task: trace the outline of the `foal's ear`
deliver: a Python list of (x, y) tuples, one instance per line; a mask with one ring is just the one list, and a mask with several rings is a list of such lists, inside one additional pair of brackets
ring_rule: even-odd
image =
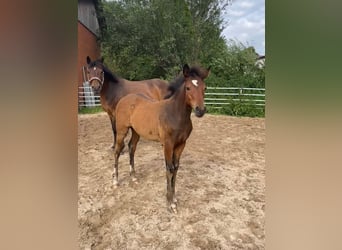
[(203, 79), (207, 78), (210, 74), (210, 72), (211, 66), (209, 66), (206, 70), (201, 78)]
[(183, 73), (184, 77), (188, 77), (190, 74), (190, 68), (188, 64), (185, 64), (183, 67)]
[(89, 56), (86, 57), (87, 64), (90, 64), (91, 60)]

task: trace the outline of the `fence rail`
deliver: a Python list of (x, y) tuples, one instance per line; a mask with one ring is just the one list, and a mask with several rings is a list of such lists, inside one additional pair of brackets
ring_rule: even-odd
[(89, 85), (89, 83), (85, 82), (83, 85), (78, 87), (78, 104), (79, 108), (88, 107), (94, 107), (101, 106), (100, 100), (100, 96), (96, 95), (95, 96), (92, 89)]
[(205, 100), (205, 104), (210, 108), (220, 109), (226, 106), (237, 104), (254, 106), (257, 108), (263, 109), (265, 105), (265, 88), (250, 88), (228, 87), (207, 87), (206, 95)]
[[(265, 88), (249, 88), (227, 87), (207, 87), (205, 102), (206, 105), (211, 108), (218, 109), (222, 108), (228, 105), (233, 105), (237, 103), (244, 105), (248, 105), (263, 109), (265, 105)], [(101, 106), (100, 100), (100, 96), (94, 94), (91, 88), (87, 82), (85, 82), (82, 87), (79, 87), (78, 98), (78, 103), (79, 107), (92, 107)]]

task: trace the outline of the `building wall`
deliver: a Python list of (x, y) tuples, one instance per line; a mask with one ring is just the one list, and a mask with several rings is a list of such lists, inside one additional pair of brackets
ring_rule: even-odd
[(97, 41), (96, 36), (85, 27), (82, 23), (78, 22), (78, 86), (82, 86), (83, 81), (82, 68), (86, 63), (86, 57), (89, 56), (92, 60), (100, 58), (100, 47)]

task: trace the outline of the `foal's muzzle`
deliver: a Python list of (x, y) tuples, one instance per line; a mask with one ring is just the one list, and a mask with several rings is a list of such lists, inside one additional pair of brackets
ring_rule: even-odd
[(194, 108), (195, 115), (198, 117), (202, 117), (205, 113), (206, 111), (206, 107), (202, 107), (204, 108), (202, 109), (197, 106), (197, 107)]

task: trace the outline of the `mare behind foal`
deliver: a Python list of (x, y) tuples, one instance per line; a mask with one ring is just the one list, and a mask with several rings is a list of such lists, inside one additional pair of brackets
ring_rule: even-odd
[(166, 81), (159, 79), (151, 79), (139, 81), (130, 81), (119, 77), (112, 73), (108, 68), (104, 66), (103, 62), (103, 58), (93, 61), (92, 61), (88, 55), (86, 59), (87, 61), (87, 79), (95, 93), (100, 93), (100, 98), (102, 107), (107, 113), (110, 119), (114, 138), (114, 142), (112, 148), (114, 148), (116, 140), (115, 113), (115, 109), (117, 104), (122, 97), (127, 95), (131, 93), (139, 93), (143, 94), (152, 99), (158, 100), (162, 100), (168, 92), (168, 84)]
[(131, 169), (130, 174), (135, 181), (134, 156), (137, 144), (141, 136), (149, 140), (160, 141), (164, 147), (164, 153), (166, 166), (167, 196), (168, 207), (173, 212), (177, 213), (176, 206), (175, 189), (176, 177), (179, 166), (179, 160), (188, 138), (192, 130), (192, 124), (190, 116), (193, 108), (197, 117), (201, 117), (205, 114), (204, 97), (204, 93), (206, 88), (203, 79), (207, 77), (209, 73), (209, 69), (205, 70), (198, 68), (191, 68), (187, 65), (183, 66), (183, 75), (171, 82), (169, 88), (171, 92), (167, 99), (160, 101), (154, 101), (142, 95), (134, 94), (130, 94), (122, 98), (119, 102), (116, 108), (116, 119), (117, 139), (115, 147), (115, 160), (113, 178), (113, 184), (118, 186), (118, 163), (119, 157), (124, 145), (124, 139), (130, 127), (132, 130), (132, 136), (129, 145), (129, 152)]

